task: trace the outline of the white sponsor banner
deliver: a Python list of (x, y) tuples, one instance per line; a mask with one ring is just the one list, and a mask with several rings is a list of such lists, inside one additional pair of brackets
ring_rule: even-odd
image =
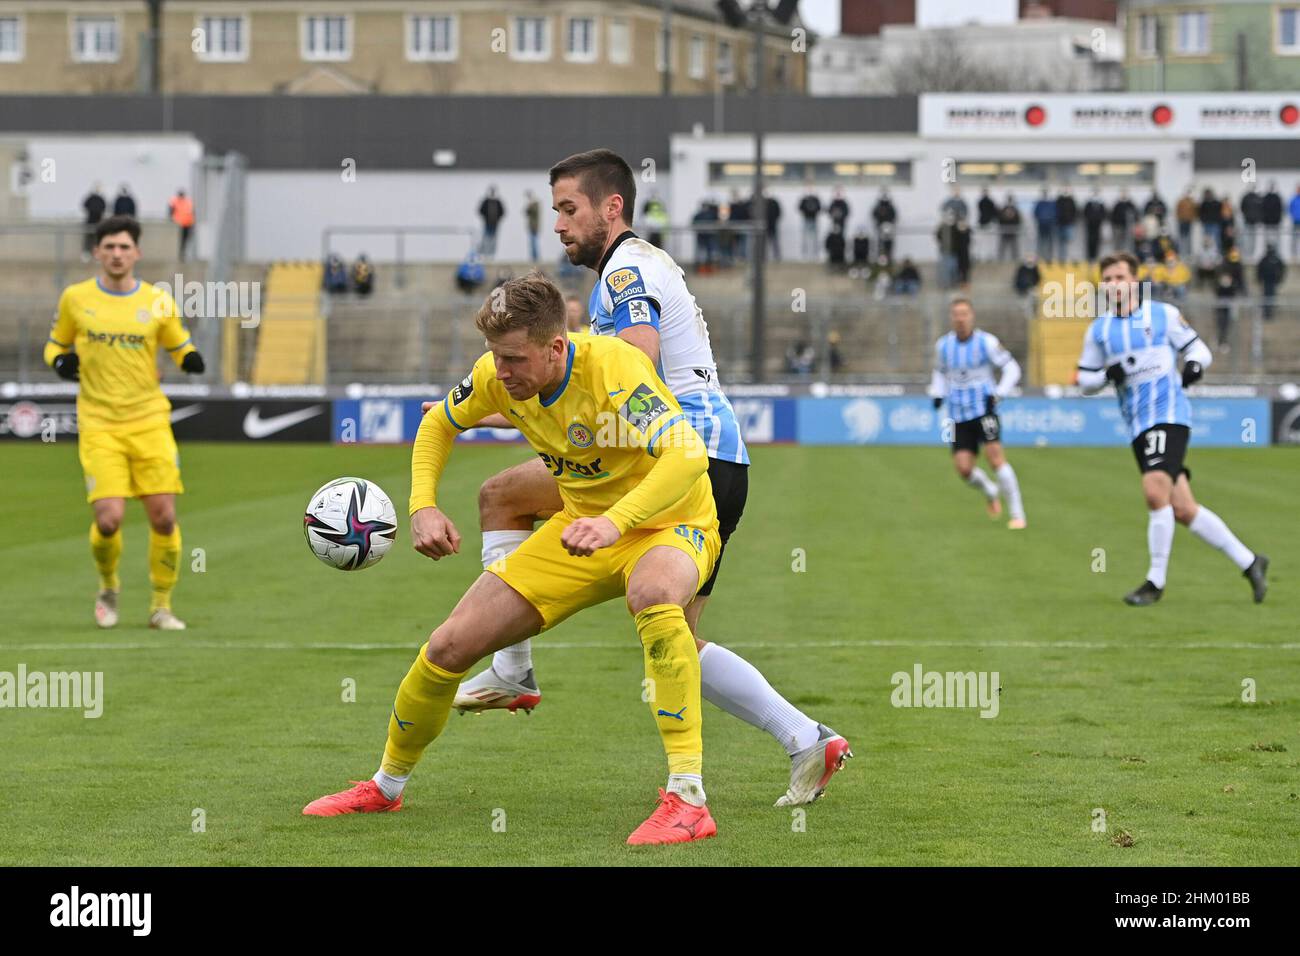
[(1137, 138), (1300, 138), (1300, 94), (1183, 94), (990, 94), (962, 95), (923, 94), (919, 102), (919, 129), (923, 138), (995, 137), (1000, 134), (1026, 138), (1093, 137), (1100, 135)]

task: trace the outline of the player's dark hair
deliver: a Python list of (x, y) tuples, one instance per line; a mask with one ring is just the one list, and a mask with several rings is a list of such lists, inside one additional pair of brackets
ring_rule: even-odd
[(509, 279), (489, 294), (475, 317), (475, 326), (489, 339), (520, 329), (526, 330), (531, 341), (540, 345), (548, 344), (553, 338), (566, 333), (566, 308), (563, 295), (557, 286), (541, 273), (535, 270), (523, 276)]
[(1133, 254), (1126, 252), (1115, 252), (1105, 256), (1100, 260), (1099, 267), (1099, 272), (1103, 272), (1111, 266), (1119, 262), (1126, 263), (1133, 278), (1137, 278), (1139, 270), (1139, 261)]
[(635, 177), (629, 165), (621, 156), (605, 147), (571, 155), (550, 168), (550, 185), (554, 186), (558, 179), (572, 177), (577, 178), (580, 191), (596, 205), (615, 193), (623, 199), (623, 220), (628, 226), (632, 226), (636, 195)]
[(99, 222), (94, 231), (94, 243), (97, 247), (106, 236), (127, 232), (131, 237), (134, 244), (138, 245), (141, 233), (141, 226), (135, 218), (127, 215), (113, 215)]

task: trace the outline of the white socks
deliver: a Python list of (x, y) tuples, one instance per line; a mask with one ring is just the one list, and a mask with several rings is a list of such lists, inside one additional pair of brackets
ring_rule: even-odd
[(410, 776), (391, 776), (380, 769), (372, 778), (386, 797), (390, 800), (396, 800), (401, 794)]
[(1017, 478), (1015, 472), (1010, 463), (1005, 461), (996, 471), (998, 483), (1012, 519), (1024, 520), (1025, 515)]
[(818, 725), (778, 694), (755, 667), (728, 649), (709, 642), (699, 653), (702, 696), (719, 708), (771, 734), (791, 756), (817, 742), (819, 733)]
[(980, 490), (990, 500), (996, 499), (998, 495), (998, 487), (980, 467), (974, 467), (966, 480), (969, 485)]
[(706, 797), (702, 782), (702, 775), (696, 774), (670, 774), (666, 790), (679, 796), (686, 802), (697, 807), (705, 806)]
[(1243, 571), (1250, 567), (1255, 558), (1254, 553), (1243, 545), (1241, 541), (1234, 535), (1218, 515), (1202, 505), (1188, 526), (1189, 530), (1211, 546), (1221, 551)]
[(1165, 587), (1169, 559), (1174, 535), (1175, 521), (1172, 505), (1166, 506), (1149, 512), (1148, 537), (1148, 544), (1150, 556), (1150, 567), (1146, 578), (1155, 586), (1161, 589)]
[[(493, 656), (493, 667), (497, 674), (506, 680), (518, 683), (523, 679), (532, 666), (531, 641), (527, 639), (516, 644), (498, 651)], [(503, 559), (516, 550), (533, 532), (524, 530), (482, 531), (482, 563), (485, 570), (493, 563)]]

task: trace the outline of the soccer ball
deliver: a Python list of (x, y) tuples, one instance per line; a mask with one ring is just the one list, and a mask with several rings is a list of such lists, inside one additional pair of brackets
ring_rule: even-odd
[(392, 546), (396, 531), (396, 514), (391, 500), (378, 485), (356, 477), (344, 477), (328, 482), (312, 495), (304, 514), (304, 535), (314, 555), (324, 563), (340, 570), (358, 570), (377, 563)]

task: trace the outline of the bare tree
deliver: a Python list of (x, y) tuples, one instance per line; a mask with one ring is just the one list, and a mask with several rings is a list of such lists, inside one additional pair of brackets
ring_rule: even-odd
[(1055, 85), (1051, 77), (1041, 70), (1021, 61), (990, 62), (967, 51), (962, 45), (957, 31), (939, 30), (923, 38), (915, 48), (889, 62), (885, 69), (895, 94), (912, 95), (928, 92), (1038, 92), (1052, 90)]

